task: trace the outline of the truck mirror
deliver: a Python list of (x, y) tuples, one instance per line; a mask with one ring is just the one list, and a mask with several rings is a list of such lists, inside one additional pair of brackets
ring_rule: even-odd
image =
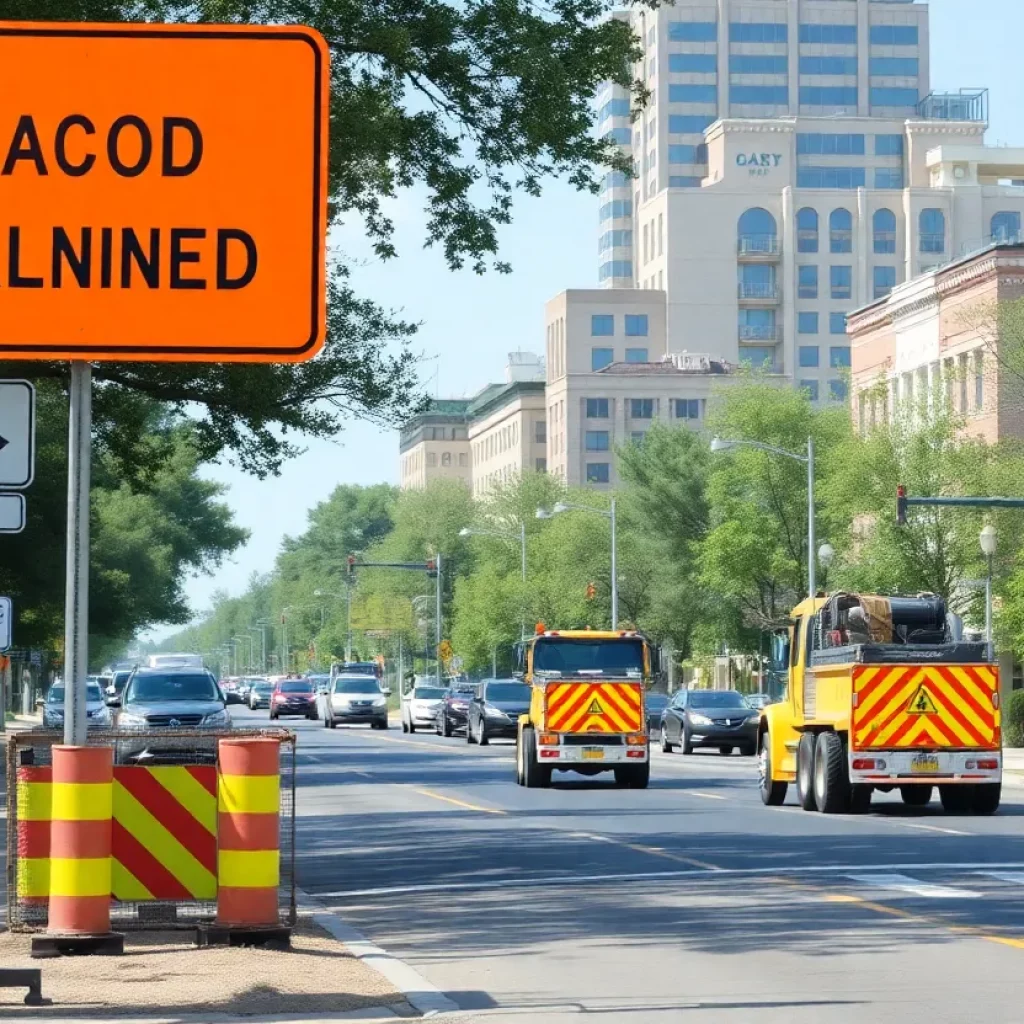
[(525, 647), (522, 642), (518, 642), (512, 645), (512, 663), (513, 667), (512, 674), (514, 678), (521, 679), (525, 677)]

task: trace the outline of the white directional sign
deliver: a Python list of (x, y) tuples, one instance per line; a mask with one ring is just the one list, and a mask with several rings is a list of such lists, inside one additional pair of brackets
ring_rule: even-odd
[(22, 380), (0, 380), (0, 488), (25, 488), (31, 484), (34, 474), (35, 452), (35, 388), (30, 382)]
[(7, 597), (0, 597), (0, 651), (6, 651), (10, 649), (12, 642), (12, 628), (13, 616), (11, 599)]
[(0, 534), (20, 533), (25, 528), (26, 516), (26, 507), (24, 495), (18, 494), (0, 494)]

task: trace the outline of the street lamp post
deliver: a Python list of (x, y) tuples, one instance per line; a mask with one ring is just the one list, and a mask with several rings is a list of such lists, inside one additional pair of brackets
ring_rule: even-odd
[[(518, 537), (521, 549), (521, 578), (524, 585), (524, 604), (521, 617), (521, 639), (525, 639), (526, 632), (525, 587), (527, 572), (526, 521), (521, 521)], [(505, 539), (515, 539), (515, 533), (466, 527), (459, 531), (459, 537), (482, 536), (495, 537)]]
[(990, 524), (986, 524), (980, 533), (979, 540), (982, 551), (987, 561), (987, 570), (985, 582), (985, 627), (987, 646), (987, 656), (990, 663), (994, 660), (993, 627), (992, 619), (993, 615), (992, 598), (992, 564), (997, 545), (997, 536), (995, 528)]
[(796, 460), (807, 464), (808, 524), (808, 596), (813, 599), (817, 593), (815, 552), (816, 546), (815, 515), (815, 467), (814, 462), (815, 450), (813, 437), (808, 437), (806, 454), (802, 454), (754, 440), (726, 440), (716, 436), (711, 441), (711, 451), (716, 453), (730, 450), (736, 447), (747, 446)]
[(573, 510), (589, 512), (607, 517), (610, 521), (611, 545), (611, 628), (615, 631), (618, 627), (618, 588), (617, 565), (617, 535), (616, 500), (612, 497), (609, 510), (560, 502), (549, 511), (538, 507), (536, 517), (540, 519), (548, 519), (558, 514)]

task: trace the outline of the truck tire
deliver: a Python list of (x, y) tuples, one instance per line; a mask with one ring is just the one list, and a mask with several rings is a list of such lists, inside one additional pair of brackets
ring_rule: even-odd
[(849, 812), (854, 815), (867, 814), (870, 808), (873, 787), (869, 785), (859, 784), (850, 785), (849, 806)]
[(971, 807), (975, 814), (988, 815), (995, 813), (999, 806), (1001, 798), (1001, 782), (991, 784), (975, 784), (972, 798)]
[(800, 805), (804, 810), (811, 811), (817, 810), (817, 806), (814, 793), (813, 779), (814, 771), (815, 733), (805, 732), (801, 736), (797, 749), (796, 782), (797, 794)]
[(948, 814), (965, 814), (969, 812), (972, 806), (974, 786), (961, 784), (957, 785), (939, 785), (939, 792), (940, 799), (944, 812)]
[(815, 801), (820, 811), (827, 814), (845, 813), (848, 807), (849, 793), (849, 782), (845, 754), (841, 737), (837, 733), (826, 731), (819, 735), (815, 746), (813, 779)]
[(903, 803), (908, 806), (919, 807), (926, 806), (931, 800), (933, 793), (933, 787), (922, 785), (906, 785), (900, 787), (900, 792)]
[(537, 758), (537, 746), (535, 730), (532, 726), (522, 730), (522, 740), (524, 784), (527, 788), (546, 788), (550, 786), (552, 770), (550, 766), (539, 764)]
[(788, 783), (784, 781), (773, 781), (772, 776), (772, 768), (770, 750), (770, 735), (766, 729), (761, 735), (761, 747), (759, 759), (760, 789), (762, 802), (767, 806), (778, 806), (783, 804), (788, 790)]
[(525, 781), (523, 767), (523, 730), (521, 727), (517, 733), (516, 744), (516, 784), (520, 786), (525, 786)]
[(649, 761), (641, 765), (628, 765), (615, 768), (614, 772), (616, 784), (633, 789), (648, 789), (650, 774), (650, 765)]

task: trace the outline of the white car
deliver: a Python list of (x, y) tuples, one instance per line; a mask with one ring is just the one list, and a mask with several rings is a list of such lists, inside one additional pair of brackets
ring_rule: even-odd
[(418, 683), (402, 697), (401, 709), (402, 732), (415, 734), (417, 727), (434, 729), (437, 711), (446, 691), (442, 686)]
[(337, 674), (329, 692), (318, 696), (318, 709), (325, 728), (335, 729), (339, 723), (354, 724), (368, 724), (375, 729), (388, 729), (387, 691), (383, 690), (378, 679), (373, 675)]

